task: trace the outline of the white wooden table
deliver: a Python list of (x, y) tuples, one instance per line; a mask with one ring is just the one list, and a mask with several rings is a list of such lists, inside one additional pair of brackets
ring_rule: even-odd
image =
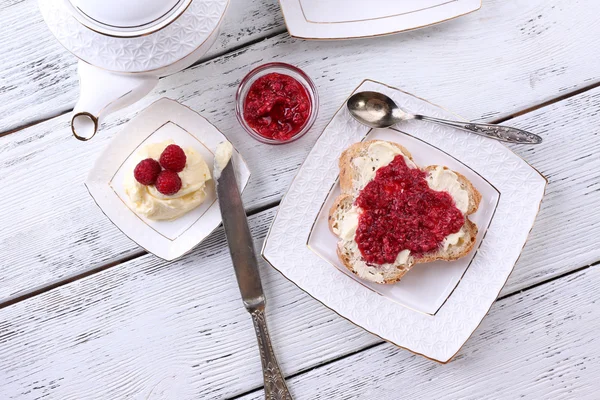
[[(82, 182), (98, 153), (132, 116), (159, 97), (168, 96), (202, 113), (227, 135), (244, 156), (253, 174), (244, 198), (257, 247), (261, 244), (282, 196), (323, 127), (351, 90), (367, 77), (398, 86), (476, 121), (506, 122), (544, 135), (542, 146), (512, 148), (550, 179), (546, 198), (521, 258), (495, 306), (453, 362), (443, 366), (390, 345), (337, 316), (262, 262), (261, 269), (269, 302), (269, 320), (273, 340), (292, 392), (297, 399), (506, 398), (598, 399), (600, 364), (600, 207), (600, 3), (594, 0), (485, 0), (481, 10), (465, 17), (421, 30), (363, 41), (309, 42), (289, 38), (276, 0), (234, 0), (217, 46), (197, 66), (162, 80), (156, 90), (141, 102), (108, 117), (99, 136), (84, 144), (71, 138), (68, 113), (77, 98), (76, 60), (62, 48), (45, 27), (34, 0), (0, 2), (0, 399), (135, 399), (262, 398), (262, 374), (251, 321), (242, 305), (222, 230), (218, 230), (188, 256), (168, 264), (146, 253), (111, 224), (88, 196)], [(273, 59), (301, 66), (315, 81), (322, 96), (318, 119), (308, 136), (284, 147), (269, 147), (247, 137), (234, 116), (234, 93), (241, 78), (253, 67)]]

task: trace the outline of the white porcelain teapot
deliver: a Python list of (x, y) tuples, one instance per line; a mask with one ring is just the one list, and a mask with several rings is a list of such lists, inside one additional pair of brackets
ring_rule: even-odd
[(43, 16), (50, 29), (65, 48), (79, 58), (78, 68), (80, 83), (80, 97), (74, 109), (71, 124), (73, 133), (79, 140), (89, 140), (98, 130), (100, 119), (107, 114), (136, 102), (152, 90), (160, 77), (179, 71), (192, 64), (207, 52), (218, 36), (218, 30), (230, 0), (40, 0), (39, 5)]

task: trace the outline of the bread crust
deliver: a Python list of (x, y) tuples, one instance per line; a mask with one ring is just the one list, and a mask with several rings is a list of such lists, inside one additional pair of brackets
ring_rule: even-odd
[(335, 224), (337, 223), (337, 219), (335, 218), (335, 214), (342, 208), (344, 203), (349, 202), (347, 201), (353, 202), (353, 199), (351, 195), (346, 193), (343, 193), (337, 197), (334, 203), (329, 212), (328, 217), (328, 222), (329, 228), (332, 233), (337, 235), (335, 231)]
[[(465, 187), (469, 195), (469, 205), (467, 211), (465, 215), (471, 215), (477, 211), (481, 201), (481, 194), (465, 176), (458, 172), (450, 169), (446, 166), (442, 166), (445, 170), (449, 170), (456, 174), (461, 185)], [(421, 169), (425, 171), (432, 171), (436, 169), (439, 165), (431, 165)]]
[[(402, 278), (410, 269), (410, 267), (403, 269), (397, 268), (386, 272), (383, 276), (383, 284), (391, 284), (399, 282)], [(340, 245), (338, 245), (337, 250), (337, 254), (340, 260), (348, 270), (350, 270), (354, 275), (358, 275), (351, 261), (343, 252)]]
[[(465, 217), (465, 223), (462, 228), (466, 232), (460, 240), (459, 244), (450, 246), (447, 250), (441, 248), (433, 252), (426, 253), (410, 259), (409, 265), (396, 268), (389, 268), (383, 271), (383, 283), (389, 284), (398, 282), (414, 264), (420, 264), (438, 260), (453, 261), (465, 256), (472, 251), (475, 244), (478, 231), (476, 224), (469, 220), (468, 216), (477, 211), (481, 201), (481, 194), (465, 176), (455, 171), (451, 171), (456, 174), (461, 185), (469, 194), (469, 202)], [(328, 220), (330, 230), (337, 235), (335, 231), (340, 217), (343, 218), (344, 211), (350, 208), (358, 194), (355, 189), (353, 183), (355, 175), (355, 170), (352, 160), (365, 154), (371, 144), (382, 141), (373, 140), (353, 144), (342, 153), (339, 160), (341, 193), (336, 199), (329, 212)], [(367, 276), (362, 276), (358, 273), (353, 261), (343, 250), (343, 241), (339, 241), (337, 248), (337, 253), (340, 260), (348, 270), (364, 279), (375, 281), (373, 277)], [(397, 143), (387, 142), (398, 149), (402, 154), (414, 162), (413, 157), (407, 149)], [(434, 171), (438, 165), (431, 165), (420, 169), (427, 171)], [(443, 166), (444, 169), (449, 170), (449, 168)]]
[[(339, 165), (340, 173), (339, 177), (340, 187), (342, 194), (353, 192), (353, 180), (354, 174), (352, 160), (366, 153), (370, 145), (377, 142), (382, 142), (377, 140), (372, 140), (370, 141), (366, 141), (353, 144), (342, 153), (339, 160)], [(408, 150), (399, 144), (391, 142), (386, 142), (397, 148), (408, 158), (413, 161), (412, 156)]]

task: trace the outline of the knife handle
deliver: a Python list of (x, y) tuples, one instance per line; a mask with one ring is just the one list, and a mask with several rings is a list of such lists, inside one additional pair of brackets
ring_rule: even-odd
[(266, 323), (264, 308), (260, 308), (251, 312), (260, 352), (263, 371), (265, 398), (267, 400), (293, 400), (286, 385), (284, 377), (280, 369), (272, 347)]

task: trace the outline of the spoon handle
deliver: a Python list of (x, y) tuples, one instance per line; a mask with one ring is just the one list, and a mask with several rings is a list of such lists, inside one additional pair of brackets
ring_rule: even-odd
[(499, 125), (476, 123), (452, 121), (419, 115), (414, 115), (415, 119), (423, 120), (460, 129), (483, 136), (506, 142), (525, 144), (538, 144), (542, 142), (542, 138), (537, 135), (521, 129)]

